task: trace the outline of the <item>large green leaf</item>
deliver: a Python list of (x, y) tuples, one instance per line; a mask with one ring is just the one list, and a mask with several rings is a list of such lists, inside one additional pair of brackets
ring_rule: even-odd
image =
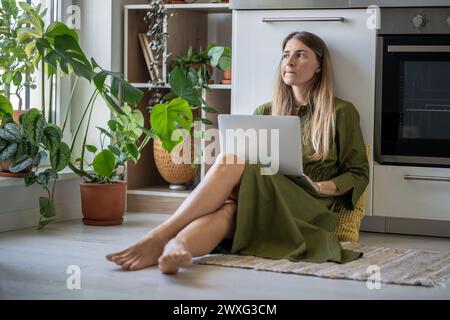
[(6, 115), (5, 113), (1, 119), (3, 125), (6, 125), (8, 123), (15, 123), (12, 115), (8, 113)]
[(224, 47), (217, 46), (212, 48), (208, 51), (208, 54), (211, 58), (211, 62), (210, 62), (212, 67), (216, 67), (219, 63), (219, 61), (221, 57), (224, 52)]
[(10, 142), (17, 143), (21, 142), (23, 135), (17, 124), (13, 123), (8, 123), (3, 127), (5, 128), (0, 128), (0, 138)]
[(54, 48), (53, 48), (43, 41), (38, 41), (48, 50), (44, 60), (56, 69), (58, 65), (65, 74), (71, 74), (71, 70), (77, 75), (90, 81), (94, 75), (91, 65), (77, 41), (72, 36), (66, 35), (56, 35), (54, 42)]
[(71, 29), (66, 25), (65, 24), (58, 21), (56, 21), (49, 25), (45, 33), (45, 38), (48, 39), (55, 39), (57, 35), (58, 36), (65, 35), (72, 37), (75, 41), (78, 41), (79, 39), (77, 32), (75, 30)]
[(60, 128), (57, 126), (53, 124), (49, 124), (45, 129), (42, 137), (42, 141), (45, 147), (49, 150), (50, 154), (55, 153), (58, 148), (61, 142), (62, 137), (62, 133)]
[(22, 139), (18, 144), (18, 148), (16, 153), (16, 157), (18, 157), (22, 155), (25, 155), (31, 158), (35, 158), (38, 154), (39, 152), (39, 148), (28, 141), (24, 139)]
[(17, 143), (12, 143), (8, 141), (6, 141), (0, 138), (0, 161), (3, 161), (12, 160), (15, 155), (17, 151), (18, 147)]
[(47, 159), (47, 155), (48, 156), (46, 151), (42, 150), (34, 157), (33, 164), (35, 166), (39, 166), (41, 163)]
[(24, 170), (33, 164), (33, 159), (26, 155), (21, 155), (20, 157), (16, 159), (12, 165), (10, 166), (9, 171), (13, 173), (18, 173)]
[(112, 151), (108, 150), (104, 150), (101, 152), (94, 158), (92, 166), (97, 174), (102, 177), (109, 178), (111, 178), (115, 168), (115, 164), (116, 162), (115, 157)]
[(31, 5), (23, 1), (19, 2), (19, 6), (24, 10), (24, 14), (22, 16), (20, 21), (18, 22), (21, 24), (28, 24), (32, 26), (35, 30), (40, 32), (43, 35), (45, 23), (40, 15), (38, 10)]
[(41, 216), (45, 217), (46, 218), (52, 218), (56, 216), (56, 211), (54, 205), (49, 198), (45, 197), (40, 197), (39, 200), (40, 212)]
[(189, 131), (193, 125), (193, 117), (192, 112), (187, 101), (181, 98), (177, 98), (166, 104), (159, 104), (154, 106), (151, 112), (151, 116), (150, 117), (152, 129), (154, 133), (161, 140), (165, 150), (170, 153), (176, 145), (183, 141), (182, 137), (177, 141), (172, 141), (172, 135), (174, 131), (181, 127)]
[(126, 148), (129, 153), (130, 153), (133, 158), (133, 159), (136, 163), (139, 159), (140, 155), (138, 148), (133, 144), (127, 144)]
[(11, 102), (5, 96), (1, 95), (0, 96), (0, 120), (6, 114), (13, 115), (13, 108)]
[(48, 169), (43, 172), (39, 173), (37, 177), (37, 182), (42, 185), (45, 186), (47, 186), (50, 181), (58, 179), (59, 176), (58, 175), (53, 169)]
[(227, 57), (222, 57), (219, 62), (219, 68), (222, 70), (227, 70), (231, 68), (232, 62), (231, 58)]
[[(136, 105), (140, 102), (143, 96), (143, 92), (133, 86), (127, 81), (124, 78), (122, 74), (102, 69), (99, 67), (101, 70), (94, 75), (93, 80), (97, 88), (102, 94), (102, 96), (106, 95), (110, 97), (114, 97), (118, 102), (119, 107), (124, 103)], [(111, 90), (107, 90), (106, 80), (110, 79), (111, 83)], [(99, 65), (93, 61), (94, 67)], [(122, 114), (121, 111), (117, 113)]]
[(65, 168), (69, 164), (70, 158), (70, 149), (66, 143), (62, 142), (61, 142), (58, 148), (55, 152), (50, 154), (50, 160), (52, 168), (57, 172), (59, 172)]
[(44, 134), (45, 129), (47, 124), (44, 116), (40, 112), (40, 111), (36, 109), (32, 109), (24, 114), (22, 119), (22, 123), (24, 134), (27, 140), (37, 147), (40, 143)]
[(201, 104), (200, 95), (197, 89), (195, 89), (193, 83), (185, 74), (180, 68), (174, 68), (170, 74), (170, 80), (169, 80), (171, 88), (178, 96), (188, 101), (191, 105), (198, 106)]
[(25, 183), (25, 186), (28, 187), (32, 185), (37, 181), (37, 177), (33, 171), (31, 171), (27, 176), (26, 175), (24, 179)]

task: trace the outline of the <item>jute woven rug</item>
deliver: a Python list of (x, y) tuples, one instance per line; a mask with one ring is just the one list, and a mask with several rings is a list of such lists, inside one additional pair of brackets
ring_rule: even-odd
[[(291, 262), (287, 260), (273, 260), (250, 256), (228, 255), (219, 254), (209, 255), (195, 259), (194, 263), (202, 265), (212, 265), (228, 267), (251, 269), (255, 270), (313, 276), (335, 279), (346, 279), (362, 281), (367, 281), (370, 276), (371, 281), (378, 280), (382, 283), (431, 287), (439, 286), (444, 287), (450, 283), (450, 252), (442, 253), (411, 249), (403, 249), (365, 246), (355, 243), (343, 243), (344, 248), (364, 253), (362, 258), (345, 264), (327, 263), (320, 264), (301, 262)], [(379, 278), (374, 274), (378, 271)]]

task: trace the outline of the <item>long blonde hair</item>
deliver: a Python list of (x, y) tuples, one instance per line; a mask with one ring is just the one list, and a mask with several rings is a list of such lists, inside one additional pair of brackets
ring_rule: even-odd
[[(308, 92), (307, 99), (310, 107), (308, 110), (309, 121), (303, 133), (303, 143), (310, 142), (314, 151), (310, 158), (316, 160), (325, 159), (331, 147), (331, 144), (335, 137), (335, 116), (334, 87), (330, 55), (327, 47), (323, 40), (314, 34), (304, 31), (290, 33), (284, 40), (282, 50), (284, 50), (288, 41), (294, 38), (300, 41), (310, 48), (315, 54), (319, 63), (321, 72), (315, 74)], [(295, 105), (291, 86), (286, 85), (282, 77), (281, 60), (277, 72), (276, 84), (272, 104), (272, 115), (291, 115)]]

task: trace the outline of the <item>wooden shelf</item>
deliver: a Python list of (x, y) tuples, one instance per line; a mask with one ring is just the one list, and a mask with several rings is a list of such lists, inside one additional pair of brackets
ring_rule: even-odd
[[(209, 87), (214, 90), (230, 90), (232, 89), (232, 85), (216, 84), (209, 85)], [(153, 87), (150, 83), (133, 83), (131, 84), (137, 88), (145, 89), (149, 89)], [(158, 86), (155, 88), (165, 88), (170, 89), (170, 85), (166, 85), (162, 86)]]
[[(185, 55), (190, 47), (197, 51), (204, 50), (211, 43), (232, 47), (232, 11), (227, 3), (188, 3), (186, 4), (167, 4), (168, 14), (165, 29), (169, 36), (165, 52), (171, 54), (167, 60), (163, 60), (161, 68), (162, 80), (167, 82), (167, 73), (173, 59)], [(140, 212), (166, 212), (174, 211), (179, 204), (186, 198), (190, 191), (172, 191), (157, 170), (153, 154), (153, 140), (147, 145), (141, 152), (141, 159), (137, 165), (131, 162), (128, 165), (127, 175), (128, 187), (128, 203), (131, 209)], [(146, 128), (150, 129), (149, 115), (147, 111), (150, 102), (155, 92), (152, 88), (158, 88), (163, 95), (171, 91), (170, 85), (166, 84), (161, 86), (155, 87), (150, 83), (150, 76), (145, 58), (139, 40), (139, 33), (148, 33), (148, 25), (143, 21), (151, 5), (125, 5), (124, 10), (124, 73), (126, 78), (136, 87), (144, 91), (144, 97), (138, 108), (144, 112)], [(208, 126), (204, 125), (204, 129), (217, 128), (217, 118), (218, 114), (229, 114), (231, 110), (232, 85), (219, 84), (223, 77), (223, 73), (217, 68), (212, 77), (215, 83), (209, 86), (211, 90), (202, 92), (202, 96), (208, 105), (216, 109), (219, 113), (215, 114), (203, 114), (204, 117), (212, 121), (214, 125)], [(202, 178), (210, 166), (202, 165), (198, 178)]]
[(143, 188), (128, 190), (127, 192), (130, 196), (130, 194), (135, 195), (140, 195), (161, 196), (168, 197), (181, 198), (185, 198), (189, 195), (192, 190), (188, 190), (180, 191), (170, 190), (168, 184), (162, 184), (164, 185), (152, 186), (154, 187)]
[[(197, 11), (211, 13), (232, 13), (228, 3), (193, 3), (191, 4), (187, 3), (185, 4), (165, 4), (165, 8), (169, 10), (182, 10)], [(150, 7), (150, 5), (127, 5), (123, 8), (131, 10), (148, 10)]]

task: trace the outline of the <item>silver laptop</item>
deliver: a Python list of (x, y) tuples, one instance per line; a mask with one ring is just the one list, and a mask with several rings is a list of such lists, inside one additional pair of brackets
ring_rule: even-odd
[(300, 120), (298, 116), (269, 116), (265, 115), (261, 116), (245, 115), (222, 115), (218, 115), (218, 119), (220, 138), (220, 151), (234, 154), (250, 163), (261, 165), (267, 175), (279, 173), (284, 175), (310, 192), (318, 194), (310, 178), (303, 173), (301, 133)]

